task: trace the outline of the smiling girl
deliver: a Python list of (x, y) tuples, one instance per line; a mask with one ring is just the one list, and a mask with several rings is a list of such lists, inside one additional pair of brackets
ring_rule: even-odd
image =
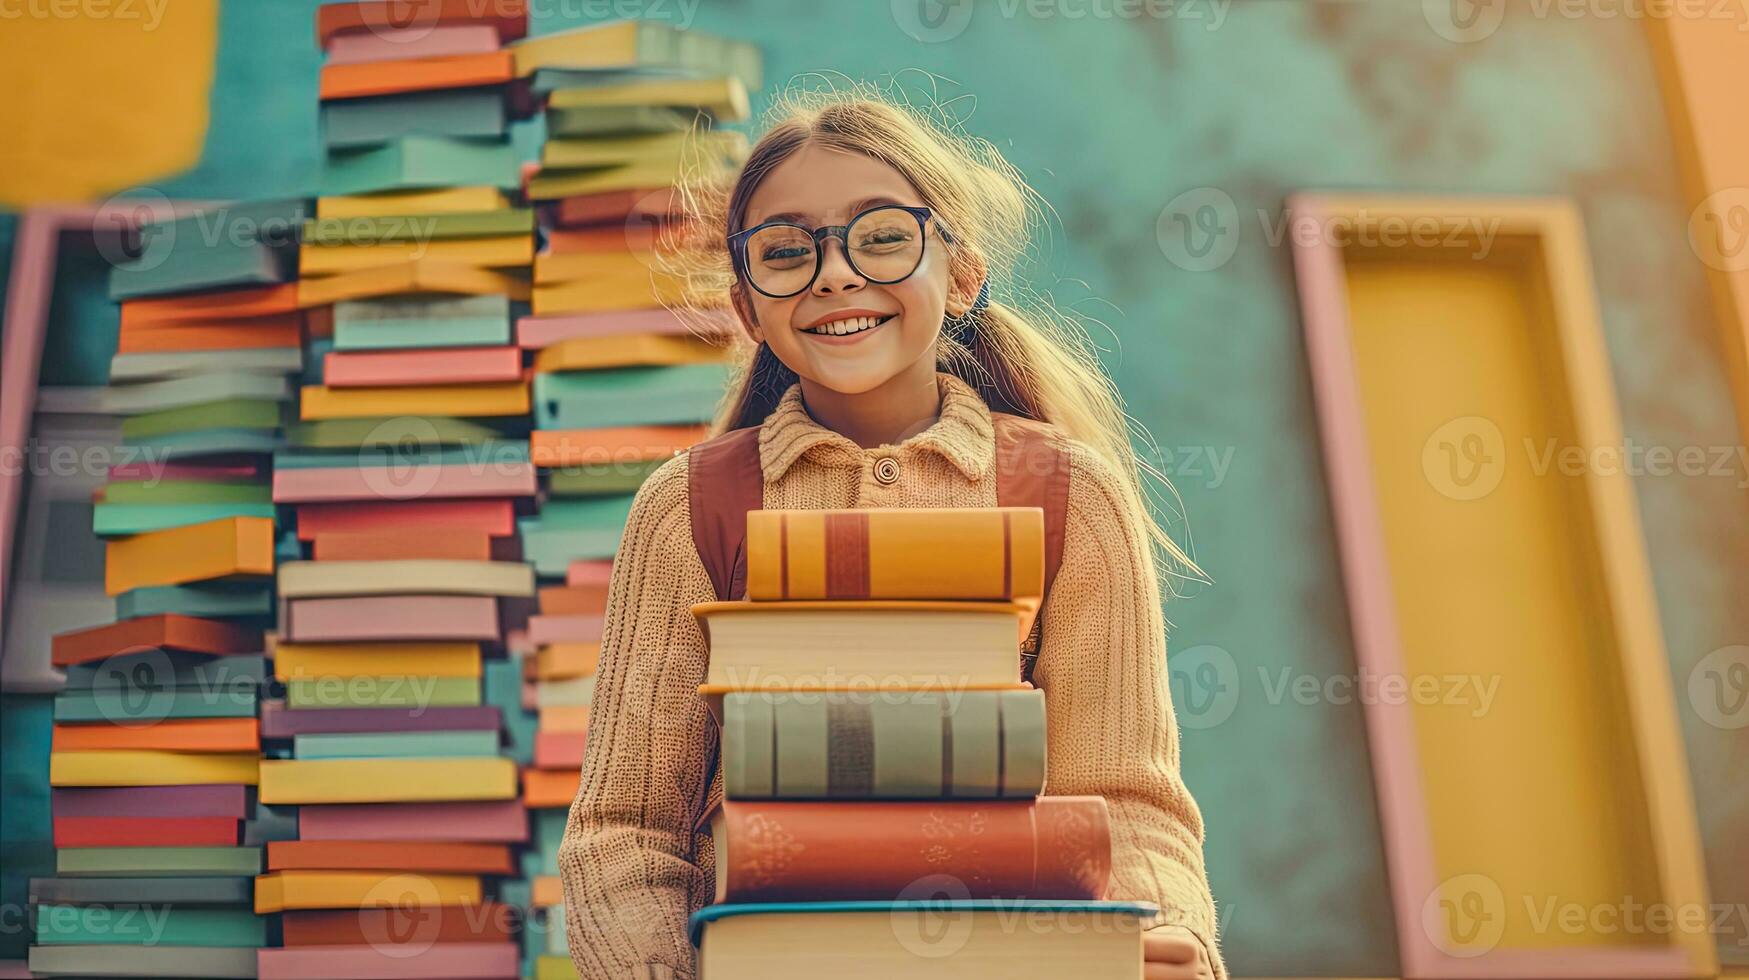
[[(993, 147), (865, 88), (787, 96), (728, 191), (689, 190), (690, 212), (712, 246), (704, 264), (688, 270), (692, 288), (727, 296), (753, 349), (713, 427), (713, 436), (755, 426), (764, 508), (985, 507), (997, 505), (992, 412), (1047, 422), (1070, 463), (1061, 564), (1041, 616), (1042, 632), (1030, 680), (1046, 694), (1048, 794), (1105, 796), (1112, 824), (1111, 899), (1155, 902), (1163, 916), (1143, 937), (1147, 980), (1224, 977), (1203, 857), (1202, 815), (1180, 778), (1178, 731), (1168, 691), (1160, 574), (1186, 574), (1195, 568), (1149, 515), (1121, 404), (1077, 325), (1045, 308), (1025, 309), (1004, 286), (1029, 245), (1032, 193)], [(615, 559), (582, 775), (559, 854), (571, 956), (583, 978), (694, 974), (686, 917), (713, 896), (713, 842), (698, 820), (721, 795), (714, 722), (697, 692), (707, 667), (707, 645), (689, 609), (718, 595), (691, 534), (687, 453), (659, 467), (638, 491)]]

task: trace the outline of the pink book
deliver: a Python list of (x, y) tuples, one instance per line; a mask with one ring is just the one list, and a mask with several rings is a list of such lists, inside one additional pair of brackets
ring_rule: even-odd
[[(540, 349), (565, 340), (582, 337), (599, 337), (632, 334), (690, 335), (695, 333), (694, 325), (683, 321), (665, 307), (653, 309), (522, 317), (517, 322), (517, 343), (524, 349)], [(713, 333), (729, 332), (734, 322), (725, 315), (710, 314), (693, 316), (699, 329), (714, 328)]]
[(514, 943), (420, 942), (416, 937), (404, 947), (391, 943), (364, 945), (317, 945), (259, 949), (257, 956), (259, 980), (325, 980), (336, 977), (372, 978), (376, 980), (401, 980), (405, 978), (437, 978), (441, 980), (517, 980), (519, 973), (519, 947)]
[(385, 25), (366, 31), (337, 34), (329, 40), (326, 50), (328, 64), (348, 64), (494, 52), (500, 49), (500, 41), (495, 28), (489, 24), (415, 25), (401, 28)]
[(281, 640), (295, 642), (351, 642), (405, 640), (468, 640), (497, 641), (499, 634), (499, 620), (496, 600), (489, 596), (424, 595), (393, 595), (331, 598), (281, 599)]
[(204, 460), (200, 462), (158, 462), (136, 461), (112, 466), (108, 472), (108, 480), (115, 481), (145, 480), (154, 479), (212, 481), (240, 481), (252, 479), (261, 475), (261, 467), (252, 461), (217, 462)]
[(537, 646), (557, 643), (583, 643), (600, 641), (603, 631), (604, 619), (603, 615), (539, 615), (528, 617), (528, 639)]
[(466, 348), (394, 351), (329, 352), (325, 355), (323, 381), (331, 387), (433, 385), (514, 382), (522, 377), (522, 352), (518, 347)]
[(521, 688), (521, 704), (524, 711), (532, 713), (537, 712), (539, 707), (538, 700), (538, 689), (535, 683), (531, 681), (524, 681)]
[(279, 469), (273, 474), (273, 498), (275, 503), (302, 503), (352, 501), (379, 502), (467, 497), (534, 496), (537, 487), (536, 470), (531, 462), (484, 461), (478, 465), (463, 464), (407, 467), (322, 467)]
[(320, 534), (436, 527), (480, 530), (494, 538), (515, 534), (514, 507), (508, 499), (443, 499), (412, 501), (370, 501), (302, 504), (296, 508), (297, 533), (300, 540), (310, 541)]
[(465, 842), (520, 843), (529, 839), (527, 812), (519, 799), (502, 801), (317, 805), (299, 807), (299, 840), (366, 840), (399, 841), (417, 840)]
[(607, 587), (610, 582), (612, 567), (612, 559), (582, 559), (571, 562), (567, 569), (566, 586), (590, 586)]

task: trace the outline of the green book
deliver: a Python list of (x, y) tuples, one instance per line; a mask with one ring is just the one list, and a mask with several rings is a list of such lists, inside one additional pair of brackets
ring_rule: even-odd
[(67, 876), (79, 875), (144, 877), (253, 876), (261, 873), (262, 853), (259, 847), (137, 847), (61, 848), (56, 851), (57, 874)]
[(455, 757), (496, 756), (499, 751), (499, 737), (496, 731), (410, 731), (361, 734), (302, 734), (293, 736), (294, 757), (300, 759), (325, 759), (391, 757)]
[(285, 469), (433, 465), (482, 466), (525, 464), (529, 461), (528, 444), (522, 441), (491, 439), (476, 444), (460, 446), (427, 446), (417, 443), (367, 446), (349, 451), (321, 452), (300, 451), (274, 454), (273, 465), (276, 470)]
[(727, 364), (705, 363), (535, 374), (532, 391), (535, 427), (542, 429), (574, 429), (694, 423), (710, 421), (727, 386), (730, 368)]
[(386, 143), (409, 136), (430, 136), (456, 138), (500, 138), (506, 133), (507, 119), (504, 93), (498, 86), (403, 93), (385, 96), (331, 100), (319, 104), (319, 128), (323, 145), (329, 152)]
[(549, 499), (539, 515), (517, 520), (524, 561), (534, 564), (538, 575), (562, 577), (572, 560), (612, 558), (616, 550), (628, 516), (633, 495), (624, 496)]
[(422, 416), (412, 422), (400, 417), (373, 417), (314, 421), (293, 423), (287, 430), (287, 443), (301, 449), (340, 449), (382, 445), (384, 437), (393, 436), (398, 446), (406, 439), (417, 447), (482, 445), (503, 439), (523, 428), (520, 422), (494, 423), (440, 416)]
[(1035, 689), (957, 691), (843, 692), (737, 691), (723, 695), (723, 747), (724, 796), (733, 799), (963, 799), (1024, 798), (1039, 795), (1044, 783), (1045, 731), (1043, 692)]
[(334, 217), (311, 220), (305, 224), (304, 246), (372, 245), (389, 242), (426, 241), (437, 239), (532, 234), (534, 227), (534, 212), (530, 209), (505, 209), (489, 211), (387, 216)]
[(261, 846), (274, 841), (287, 841), (298, 840), (298, 807), (291, 805), (272, 805), (256, 803), (253, 815), (244, 822), (243, 845), (248, 846)]
[(123, 445), (162, 458), (181, 459), (190, 457), (220, 454), (260, 454), (271, 453), (281, 445), (283, 440), (276, 430), (216, 428), (133, 439), (123, 437)]
[(185, 406), (132, 416), (121, 421), (121, 431), (124, 438), (141, 438), (217, 428), (256, 429), (274, 429), (282, 424), (284, 405), (279, 400), (265, 399), (235, 398)]
[(514, 190), (519, 184), (519, 163), (513, 144), (503, 141), (419, 136), (408, 136), (369, 148), (329, 153), (321, 180), (322, 196), (354, 195), (385, 191), (463, 185), (484, 185)]
[[(656, 20), (638, 20), (636, 24), (635, 54), (630, 60), (599, 68), (537, 68), (532, 83), (534, 91), (542, 94), (561, 88), (630, 82), (646, 78), (678, 75), (692, 77), (733, 75), (741, 79), (749, 90), (758, 90), (762, 84), (762, 54), (756, 44), (691, 29), (684, 29)], [(592, 25), (571, 29), (581, 33), (597, 30), (621, 30), (624, 22), (613, 22), (605, 25)], [(548, 36), (535, 39), (536, 43), (547, 40)]]
[(126, 946), (95, 944), (33, 945), (28, 952), (28, 969), (33, 977), (158, 977), (192, 980), (210, 978), (252, 978), (257, 976), (257, 949), (245, 947), (151, 946)]
[(128, 591), (116, 596), (116, 615), (118, 619), (130, 619), (163, 614), (173, 614), (205, 618), (250, 617), (264, 617), (273, 615), (271, 585), (250, 583), (195, 583), (197, 584), (148, 587)]
[(139, 255), (112, 268), (109, 280), (109, 297), (117, 301), (153, 295), (274, 284), (295, 279), (300, 228), (309, 208), (306, 200), (225, 203), (179, 219), (146, 224), (139, 232)]
[(124, 686), (151, 691), (160, 688), (187, 688), (217, 692), (222, 688), (249, 689), (253, 704), (253, 694), (267, 679), (265, 654), (211, 656), (194, 652), (154, 650), (111, 656), (100, 661), (71, 665), (66, 668), (66, 692), (115, 692)]
[(93, 508), (93, 534), (102, 537), (121, 536), (144, 533), (228, 518), (245, 516), (273, 518), (276, 510), (272, 504), (247, 503), (229, 504), (145, 505), (97, 503)]
[(226, 481), (172, 480), (131, 480), (110, 482), (103, 487), (103, 499), (105, 503), (155, 505), (250, 503), (266, 504), (272, 502), (271, 486)]
[(549, 108), (545, 114), (549, 138), (579, 138), (687, 132), (702, 113), (695, 108), (651, 106), (627, 106), (623, 107), (595, 107)]
[(417, 328), (434, 321), (449, 320), (512, 319), (512, 301), (502, 294), (472, 296), (410, 296), (342, 301), (333, 306), (334, 325), (365, 323), (384, 323)]
[(59, 903), (81, 905), (132, 903), (183, 906), (202, 905), (211, 906), (252, 905), (253, 881), (247, 878), (227, 877), (67, 877), (45, 878), (37, 877), (29, 880), (29, 900), (33, 903)]
[(266, 919), (247, 909), (180, 908), (131, 904), (98, 907), (55, 904), (35, 906), (36, 942), (46, 944), (80, 944), (224, 947), (260, 947), (266, 944)]
[(481, 703), (480, 680), (471, 677), (389, 676), (368, 676), (364, 677), (330, 677), (286, 681), (286, 704), (292, 709), (319, 708), (476, 706)]
[(53, 720), (58, 723), (102, 722), (123, 725), (141, 725), (168, 719), (231, 718), (253, 718), (257, 711), (257, 690), (228, 682), (217, 686), (195, 687), (145, 688), (121, 684), (84, 691), (63, 692), (55, 696)]
[(547, 470), (549, 493), (555, 496), (582, 497), (617, 495), (635, 492), (666, 459), (660, 458), (638, 463), (601, 463)]

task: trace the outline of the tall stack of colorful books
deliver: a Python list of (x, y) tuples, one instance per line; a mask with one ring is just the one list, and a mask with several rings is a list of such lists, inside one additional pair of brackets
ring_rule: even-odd
[(493, 899), (499, 882), (516, 872), (515, 849), (529, 832), (493, 680), (517, 666), (505, 658), (505, 640), (534, 596), (534, 576), (515, 550), (514, 513), (537, 489), (527, 450), (528, 387), (510, 326), (527, 296), (534, 216), (507, 199), (517, 180), (516, 154), (508, 138), (510, 57), (503, 45), (527, 32), (521, 3), (422, 2), (409, 5), (372, 1), (321, 6), (316, 31), (328, 57), (322, 75), (323, 194), (303, 235), (301, 303), (327, 313), (310, 349), (321, 368), (307, 379), (289, 449), (278, 456), (273, 499), (294, 513), (300, 554), (279, 567), (279, 630), (270, 643), (273, 669), (286, 697), (263, 705), (262, 733), (275, 757), (262, 762), (260, 800), (296, 808), (296, 837), (268, 842), (255, 910), (278, 917), (282, 945), (260, 951), (259, 976), (269, 977), (516, 977), (520, 972), (513, 914)]
[(752, 45), (652, 22), (623, 21), (532, 38), (513, 44), (515, 70), (547, 124), (539, 164), (526, 169), (524, 195), (537, 209), (542, 247), (534, 259), (533, 314), (518, 322), (518, 344), (534, 354), (531, 458), (544, 474), (540, 512), (519, 522), (523, 554), (546, 584), (526, 634), (524, 705), (539, 716), (531, 765), (523, 773), (524, 801), (533, 815), (533, 847), (524, 857), (530, 905), (525, 949), (537, 977), (573, 977), (563, 925), (557, 855), (568, 807), (576, 794), (611, 565), (635, 491), (656, 466), (702, 437), (728, 380), (722, 315), (685, 323), (667, 308), (682, 301), (679, 282), (656, 254), (678, 227), (674, 186), (682, 176), (718, 177), (745, 157), (745, 136), (719, 127), (748, 118), (748, 89), (760, 85), (760, 54)]
[(1142, 920), (1153, 906), (1102, 901), (1110, 875), (1110, 836), (1106, 804), (1101, 797), (1043, 796), (1046, 736), (1043, 693), (1019, 682), (1019, 646), (1037, 613), (1044, 568), (1043, 518), (1038, 508), (755, 511), (748, 514), (746, 600), (694, 606), (711, 648), (704, 694), (721, 721), (722, 801), (709, 814), (717, 872), (716, 903), (692, 917), (704, 980), (822, 977), (845, 964), (910, 977), (1140, 977)]
[(304, 201), (222, 204), (141, 228), (138, 254), (112, 268), (109, 293), (122, 303), (120, 333), (109, 387), (86, 392), (92, 412), (119, 416), (123, 450), (94, 504), (92, 532), (105, 539), (105, 591), (115, 599), (115, 621), (59, 634), (52, 643), (52, 661), (67, 672), (66, 688), (55, 699), (50, 775), (57, 875), (30, 882), (37, 943), (29, 954), (36, 975), (89, 975), (250, 977), (266, 930), (249, 905), (251, 883), (261, 864), (260, 839), (274, 832), (275, 815), (259, 810), (253, 794), (261, 756), (256, 707), (264, 681), (263, 624), (270, 616), (277, 532), (266, 461), (281, 441), (289, 374), (300, 368), (302, 322), (292, 281)]

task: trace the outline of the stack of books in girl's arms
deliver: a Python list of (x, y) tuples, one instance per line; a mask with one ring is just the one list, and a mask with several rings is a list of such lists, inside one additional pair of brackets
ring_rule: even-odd
[(1043, 693), (1019, 682), (1020, 644), (1038, 611), (1044, 565), (1043, 514), (1038, 508), (755, 511), (748, 513), (746, 601), (706, 603), (693, 607), (711, 647), (707, 681), (701, 690), (720, 719), (723, 801), (709, 812), (717, 873), (716, 900), (691, 920), (704, 980), (838, 976), (1054, 978), (1067, 975), (1140, 978), (1142, 925), (1154, 905), (1102, 901), (1110, 875), (1110, 829), (1102, 797), (1044, 797), (1046, 731)]

